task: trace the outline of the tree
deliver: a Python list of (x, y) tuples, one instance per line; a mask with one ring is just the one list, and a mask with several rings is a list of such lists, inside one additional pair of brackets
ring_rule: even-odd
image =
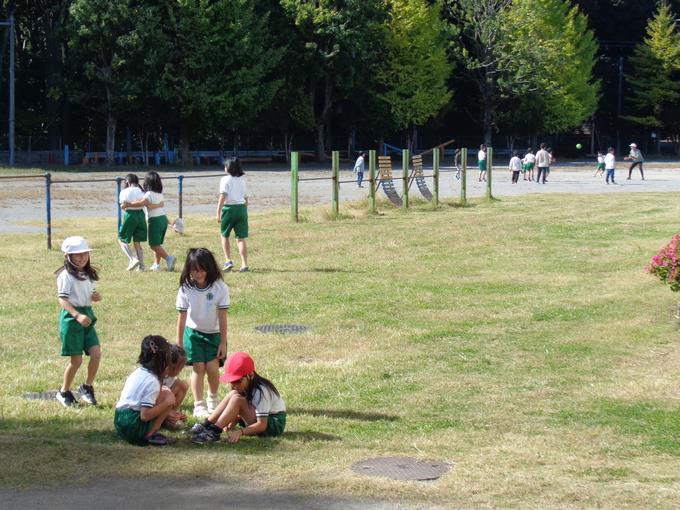
[(447, 42), (445, 36), (445, 26), (440, 17), (441, 6), (439, 2), (430, 5), (426, 0), (389, 0), (390, 9), (388, 19), (387, 54), (385, 62), (378, 72), (378, 80), (384, 91), (378, 96), (388, 104), (395, 125), (400, 129), (413, 128), (414, 136), (410, 140), (415, 139), (415, 127), (423, 124), (439, 112), (451, 99), (452, 93), (448, 88), (447, 82), (452, 68), (447, 56)]

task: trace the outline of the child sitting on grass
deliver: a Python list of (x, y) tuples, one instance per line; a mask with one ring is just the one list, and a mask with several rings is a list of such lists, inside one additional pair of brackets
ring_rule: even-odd
[(210, 416), (201, 424), (196, 424), (191, 430), (193, 443), (200, 444), (219, 441), (222, 431), (226, 428), (228, 435), (227, 441), (232, 444), (237, 443), (243, 435), (255, 435), (263, 437), (279, 436), (284, 432), (286, 421), (286, 406), (277, 389), (270, 381), (257, 374), (253, 360), (246, 352), (237, 352), (228, 358), (224, 373), (220, 378), (221, 382), (231, 384), (232, 390), (221, 402)]
[(185, 397), (189, 387), (188, 383), (178, 377), (186, 364), (187, 358), (185, 350), (180, 346), (176, 344), (171, 344), (169, 352), (169, 362), (167, 372), (167, 376), (164, 378), (163, 385), (171, 390), (175, 399), (175, 405), (163, 424), (164, 427), (173, 430), (178, 430), (182, 428), (187, 419), (187, 415), (180, 411), (180, 407)]
[(119, 436), (132, 444), (143, 446), (148, 445), (161, 446), (175, 442), (157, 431), (175, 407), (175, 398), (170, 388), (162, 387), (161, 383), (167, 371), (169, 355), (169, 344), (163, 336), (149, 335), (143, 339), (138, 362), (141, 366), (134, 371), (127, 379), (115, 409), (114, 426)]

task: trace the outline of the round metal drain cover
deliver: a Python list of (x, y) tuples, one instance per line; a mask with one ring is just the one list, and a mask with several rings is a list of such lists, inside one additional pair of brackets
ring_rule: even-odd
[(286, 324), (267, 324), (255, 326), (255, 330), (264, 333), (300, 333), (304, 332), (309, 331), (310, 327), (302, 325)]
[(28, 400), (55, 400), (57, 392), (55, 389), (54, 391), (36, 392), (30, 392), (24, 393), (23, 397)]
[(354, 464), (351, 469), (355, 473), (368, 476), (377, 476), (388, 477), (395, 480), (417, 480), (421, 481), (438, 479), (442, 475), (450, 470), (450, 464), (444, 461), (430, 460), (425, 460), (408, 457), (379, 457), (365, 460)]

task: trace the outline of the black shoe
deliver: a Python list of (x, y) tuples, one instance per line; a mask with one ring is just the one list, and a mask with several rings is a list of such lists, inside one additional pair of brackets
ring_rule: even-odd
[(169, 437), (157, 432), (146, 438), (142, 442), (143, 445), (159, 446), (163, 446), (170, 445), (176, 443), (176, 439)]
[(78, 391), (80, 395), (80, 399), (89, 404), (95, 406), (97, 405), (97, 403), (94, 392), (93, 386), (84, 384), (79, 387)]
[(203, 444), (215, 442), (220, 442), (221, 434), (210, 429), (206, 429), (204, 432), (197, 434), (192, 437), (191, 442), (195, 444)]
[(66, 391), (64, 392), (58, 391), (56, 395), (56, 399), (65, 407), (71, 407), (77, 404), (77, 402), (72, 392), (70, 391)]

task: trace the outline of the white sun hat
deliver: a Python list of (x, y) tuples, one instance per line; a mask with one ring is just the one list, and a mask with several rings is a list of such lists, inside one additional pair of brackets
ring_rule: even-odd
[(80, 236), (70, 236), (63, 241), (61, 246), (61, 250), (66, 254), (73, 254), (78, 253), (89, 252), (93, 250), (89, 247), (86, 240)]
[(632, 148), (637, 148), (637, 144), (635, 143), (631, 143), (629, 146)]

